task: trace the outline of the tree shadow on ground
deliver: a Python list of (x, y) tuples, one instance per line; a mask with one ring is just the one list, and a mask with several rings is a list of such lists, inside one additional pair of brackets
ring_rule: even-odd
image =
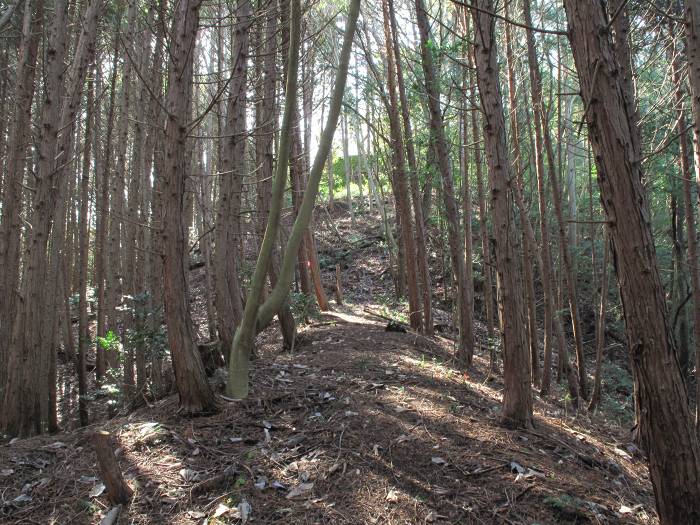
[[(131, 505), (125, 509), (118, 523), (215, 523), (211, 516), (220, 509), (219, 523), (238, 523), (234, 509), (244, 499), (251, 508), (251, 517), (258, 523), (560, 523), (654, 523), (653, 500), (644, 465), (616, 452), (614, 441), (623, 433), (588, 427), (574, 419), (547, 415), (555, 410), (547, 400), (536, 399), (536, 428), (532, 431), (509, 431), (498, 425), (502, 384), (498, 380), (488, 381), (487, 364), (481, 355), (467, 375), (453, 367), (449, 341), (385, 331), (381, 325), (359, 316), (327, 316), (304, 331), (306, 342), (293, 354), (279, 354), (277, 340), (262, 338), (260, 357), (253, 364), (250, 399), (238, 402), (223, 401), (220, 414), (187, 420), (178, 415), (175, 396), (103, 425), (113, 433), (125, 474), (136, 493)], [(97, 523), (99, 516), (95, 508), (110, 506), (103, 496), (90, 500), (88, 485), (77, 482), (80, 477), (98, 475), (86, 432), (68, 435), (65, 444), (72, 452), (44, 469), (44, 475), (63, 480), (61, 488), (39, 495), (30, 511), (13, 517), (16, 523)], [(8, 458), (11, 447), (0, 448), (0, 461)], [(2, 497), (13, 498), (17, 482)], [(633, 510), (623, 515), (617, 512), (623, 504)], [(526, 470), (518, 477), (518, 466)]]

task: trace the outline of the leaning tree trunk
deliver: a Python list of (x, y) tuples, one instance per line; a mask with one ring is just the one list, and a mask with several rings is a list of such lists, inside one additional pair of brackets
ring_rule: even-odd
[(181, 407), (184, 413), (194, 414), (214, 411), (216, 407), (214, 395), (207, 381), (203, 365), (194, 340), (195, 335), (189, 308), (187, 273), (189, 266), (186, 261), (187, 245), (184, 223), (186, 156), (186, 144), (188, 128), (187, 118), (191, 91), (193, 57), (192, 53), (198, 29), (200, 0), (194, 0), (189, 3), (178, 3), (172, 25), (172, 40), (169, 53), (168, 90), (165, 109), (168, 113), (165, 129), (162, 192), (162, 239), (163, 261), (163, 287), (165, 303), (165, 317), (168, 330), (168, 340)]
[(640, 408), (639, 432), (648, 454), (651, 479), (654, 487), (659, 518), (662, 524), (700, 523), (700, 448), (691, 424), (685, 389), (668, 320), (667, 307), (656, 258), (648, 204), (641, 180), (642, 170), (639, 151), (634, 145), (639, 143), (639, 129), (632, 125), (627, 114), (628, 101), (620, 84), (619, 67), (613, 52), (604, 5), (596, 0), (564, 0), (571, 43), (580, 82), (591, 141), (598, 165), (598, 178), (602, 203), (606, 213), (615, 250), (616, 265), (630, 350), (636, 401)]
[(514, 246), (514, 223), (509, 185), (512, 178), (507, 151), (505, 123), (502, 99), (499, 89), (497, 54), (495, 35), (495, 18), (489, 13), (493, 12), (493, 2), (489, 0), (478, 0), (475, 5), (480, 10), (472, 9), (472, 15), (477, 37), (474, 51), (478, 84), (484, 116), (484, 136), (488, 162), (494, 226), (496, 241), (496, 268), (498, 277), (499, 307), (504, 356), (504, 387), (502, 421), (507, 427), (524, 428), (532, 426), (532, 397), (530, 387), (530, 368), (528, 347), (524, 339), (525, 330), (521, 316), (521, 289)]

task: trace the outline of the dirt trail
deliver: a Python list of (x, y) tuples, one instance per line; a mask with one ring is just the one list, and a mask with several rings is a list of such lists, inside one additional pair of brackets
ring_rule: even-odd
[[(239, 523), (241, 510), (250, 523), (585, 523), (654, 523), (653, 500), (644, 465), (614, 444), (623, 442), (621, 429), (617, 434), (581, 416), (575, 421), (561, 413), (561, 407), (536, 400), (537, 427), (534, 432), (511, 432), (498, 426), (500, 383), (485, 378), (486, 364), (480, 358), (469, 377), (451, 367), (449, 340), (385, 331), (385, 323), (348, 308), (311, 323), (303, 333), (305, 341), (293, 354), (279, 354), (276, 332), (262, 335), (261, 355), (254, 365), (251, 399), (243, 402), (222, 401), (222, 412), (212, 417), (189, 419), (178, 417), (175, 396), (101, 426), (111, 431), (121, 449), (120, 462), (136, 493), (132, 505), (123, 511), (118, 523)], [(105, 495), (90, 497), (98, 476), (86, 430), (25, 440), (0, 448), (1, 489), (4, 523), (96, 523), (109, 508)], [(29, 500), (12, 505), (24, 486)]]
[[(97, 524), (111, 507), (101, 489), (89, 434), (104, 427), (114, 436), (124, 474), (134, 491), (133, 502), (120, 514), (119, 524), (283, 523), (288, 524), (403, 524), (448, 523), (462, 524), (657, 523), (646, 466), (628, 448), (629, 432), (606, 419), (606, 415), (573, 414), (559, 385), (548, 401), (535, 396), (536, 430), (529, 432), (507, 431), (498, 425), (502, 384), (487, 377), (484, 325), (476, 324), (478, 345), (474, 368), (467, 375), (453, 367), (451, 339), (385, 331), (386, 321), (368, 311), (401, 319), (406, 306), (394, 301), (386, 251), (381, 244), (378, 215), (358, 213), (355, 227), (342, 209), (317, 225), (320, 257), (328, 287), (334, 282), (336, 263), (341, 266), (346, 305), (329, 314), (311, 317), (312, 322), (302, 327), (294, 354), (281, 353), (281, 336), (274, 325), (258, 337), (258, 357), (253, 364), (250, 399), (240, 403), (222, 398), (220, 414), (190, 419), (179, 417), (175, 395), (132, 413), (81, 430), (23, 440), (0, 446), (0, 522), (18, 524)], [(193, 314), (201, 332), (204, 325), (202, 273), (192, 272)], [(451, 327), (450, 314), (436, 308), (436, 325)], [(439, 271), (435, 271), (435, 300), (445, 295)], [(93, 416), (99, 417), (100, 403), (93, 403)], [(432, 266), (439, 269), (440, 261), (434, 256)], [(436, 304), (449, 311), (449, 303)]]

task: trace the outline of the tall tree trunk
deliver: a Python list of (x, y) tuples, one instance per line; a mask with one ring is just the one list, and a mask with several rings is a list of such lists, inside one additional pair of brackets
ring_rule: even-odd
[(399, 103), (397, 97), (396, 84), (397, 72), (394, 47), (394, 41), (391, 28), (389, 0), (383, 0), (382, 5), (387, 63), (387, 80), (388, 100), (387, 109), (389, 113), (390, 131), (392, 142), (393, 160), (393, 179), (397, 213), (400, 217), (402, 240), (405, 252), (406, 272), (406, 279), (408, 291), (409, 315), (409, 322), (412, 329), (420, 330), (423, 325), (422, 320), (417, 270), (417, 257), (416, 246), (413, 229), (413, 221), (409, 199), (405, 159), (405, 148), (399, 116)]
[(355, 226), (355, 216), (353, 208), (353, 202), (351, 190), (352, 168), (349, 156), (349, 134), (346, 113), (343, 113), (341, 120), (341, 136), (343, 156), (344, 175), (345, 177), (344, 182), (346, 194), (346, 203), (351, 220), (351, 224)]
[(25, 0), (22, 33), (18, 58), (16, 67), (14, 96), (16, 103), (7, 152), (6, 173), (2, 196), (2, 222), (0, 228), (0, 264), (3, 270), (0, 280), (0, 297), (4, 297), (0, 304), (0, 401), (6, 384), (13, 323), (18, 303), (17, 288), (19, 284), (21, 240), (22, 187), (24, 183), (25, 161), (30, 133), (32, 106), (35, 88), (35, 77), (38, 47), (42, 28), (43, 16), (43, 1)]
[[(96, 132), (94, 148), (95, 152), (95, 176), (98, 183), (98, 187), (95, 250), (95, 277), (97, 292), (97, 309), (96, 335), (102, 338), (107, 332), (107, 318), (109, 309), (107, 295), (108, 234), (110, 219), (109, 215), (110, 211), (109, 201), (110, 187), (110, 170), (114, 121), (116, 89), (116, 83), (119, 53), (119, 33), (114, 39), (113, 56), (106, 135), (104, 143), (104, 155), (101, 150), (102, 143)], [(96, 338), (96, 381), (99, 383), (106, 373), (108, 364), (104, 349)], [(95, 129), (97, 133), (100, 129), (100, 123), (99, 112), (96, 112)]]
[(415, 150), (414, 137), (410, 119), (409, 105), (405, 88), (402, 63), (397, 32), (396, 14), (393, 5), (393, 0), (389, 0), (389, 9), (393, 42), (392, 46), (395, 59), (396, 75), (403, 126), (404, 137), (408, 162), (410, 189), (415, 220), (417, 265), (420, 278), (420, 286), (422, 295), (423, 317), (423, 331), (428, 335), (433, 335), (432, 298), (432, 289), (426, 244), (425, 225), (425, 220), (423, 215), (422, 196), (418, 175), (418, 165)]
[[(482, 150), (477, 137), (481, 136), (479, 132), (478, 111), (471, 111), (471, 118), (472, 133), (474, 145), (474, 159), (477, 185), (482, 262), (481, 266), (484, 285), (484, 308), (487, 331), (487, 345), (489, 353), (489, 372), (494, 375), (497, 371), (496, 354), (494, 336), (494, 327), (495, 323), (493, 289), (493, 277), (490, 244), (487, 217), (487, 208), (483, 178)], [(476, 100), (476, 93), (473, 69), (473, 57), (470, 52), (468, 56), (470, 97), (474, 104)]]
[(193, 50), (198, 29), (200, 0), (177, 4), (171, 30), (172, 38), (168, 71), (168, 90), (166, 98), (167, 121), (165, 126), (162, 207), (163, 286), (165, 301), (165, 316), (168, 329), (168, 340), (182, 412), (192, 414), (210, 412), (216, 408), (215, 398), (206, 378), (202, 362), (194, 341), (195, 336), (189, 309), (186, 255), (187, 240), (185, 236), (184, 219), (186, 158), (185, 154), (188, 126), (188, 110), (191, 93)]
[[(688, 61), (688, 75), (692, 98), (693, 132), (693, 143), (695, 175), (697, 184), (700, 184), (700, 6), (695, 0), (685, 1), (686, 11), (685, 15), (686, 25), (686, 49)], [(700, 399), (700, 352), (696, 352), (696, 399)], [(700, 436), (700, 403), (696, 403), (695, 426), (696, 435)], [(693, 266), (698, 264), (696, 259), (692, 261)]]
[(528, 348), (524, 340), (524, 329), (520, 313), (521, 284), (519, 280), (514, 250), (512, 206), (509, 185), (512, 178), (508, 160), (503, 105), (499, 89), (497, 55), (495, 36), (495, 18), (488, 13), (493, 12), (493, 2), (489, 0), (478, 0), (475, 5), (481, 10), (472, 9), (472, 15), (477, 36), (474, 52), (479, 90), (484, 114), (484, 134), (488, 162), (494, 226), (496, 241), (496, 267), (498, 276), (499, 308), (504, 355), (504, 388), (502, 420), (506, 426), (520, 428), (532, 426), (532, 397), (530, 387), (530, 368)]
[(611, 237), (614, 243), (616, 264), (631, 356), (636, 401), (640, 408), (639, 432), (648, 453), (651, 479), (654, 487), (659, 518), (662, 524), (700, 522), (700, 448), (691, 424), (685, 388), (669, 327), (667, 308), (656, 259), (648, 206), (641, 180), (640, 151), (634, 147), (639, 141), (639, 130), (631, 124), (626, 110), (628, 103), (621, 85), (617, 63), (607, 29), (608, 23), (603, 4), (595, 0), (564, 0), (573, 54), (579, 75), (591, 143), (598, 163), (598, 178), (603, 206), (610, 224)]
[(421, 59), (430, 116), (430, 130), (435, 149), (437, 163), (442, 177), (443, 188), (442, 192), (447, 219), (447, 228), (452, 269), (457, 281), (457, 299), (459, 311), (459, 328), (460, 338), (457, 357), (461, 364), (468, 367), (472, 365), (474, 340), (473, 328), (473, 319), (470, 309), (472, 291), (468, 289), (466, 272), (459, 229), (459, 217), (454, 192), (454, 185), (448, 157), (448, 150), (435, 68), (431, 49), (428, 17), (423, 0), (416, 0), (416, 13), (421, 45)]
[[(36, 189), (31, 218), (32, 228), (29, 235), (24, 286), (24, 301), (16, 316), (8, 369), (20, 371), (10, 376), (4, 398), (0, 427), (8, 434), (25, 436), (43, 432), (55, 426), (55, 399), (51, 398), (51, 392), (55, 387), (55, 336), (60, 308), (53, 301), (60, 297), (60, 247), (52, 245), (52, 252), (47, 252), (50, 237), (60, 244), (63, 240), (62, 219), (63, 188), (66, 183), (65, 169), (72, 156), (73, 127), (88, 66), (93, 57), (98, 18), (103, 6), (101, 0), (95, 0), (87, 6), (73, 60), (66, 71), (64, 63), (67, 45), (65, 26), (68, 6), (61, 0), (55, 6), (54, 17), (47, 43), (45, 94), (43, 109)], [(48, 291), (50, 301), (45, 301), (47, 282), (53, 287)], [(51, 231), (55, 220), (59, 220), (57, 231)], [(68, 79), (64, 88), (64, 74)]]
[[(90, 341), (87, 294), (88, 280), (89, 238), (90, 234), (88, 226), (90, 165), (91, 154), (93, 103), (94, 105), (94, 82), (90, 79), (87, 96), (87, 111), (85, 119), (85, 140), (83, 152), (82, 169), (80, 184), (79, 252), (79, 285), (78, 290), (79, 294), (78, 351), (78, 358), (76, 364), (78, 376), (78, 392), (79, 415), (81, 427), (88, 425), (87, 392), (86, 354)], [(67, 323), (70, 325), (70, 318)]]
[[(692, 197), (692, 177), (690, 161), (690, 153), (687, 139), (685, 114), (683, 106), (685, 96), (682, 79), (682, 69), (680, 61), (680, 53), (674, 50), (672, 62), (672, 73), (675, 86), (675, 97), (678, 110), (678, 118), (676, 124), (676, 130), (679, 135), (679, 153), (684, 202), (685, 220), (687, 231), (687, 266), (690, 276), (692, 300), (693, 332), (695, 347), (695, 354), (700, 353), (700, 273), (698, 266), (697, 233), (695, 219), (694, 203)], [(681, 360), (681, 368), (685, 378), (688, 362), (688, 356), (686, 351), (686, 358)]]
[[(523, 7), (524, 21), (526, 26), (527, 44), (535, 129), (535, 155), (541, 157), (542, 150), (546, 151), (549, 168), (548, 172), (558, 229), (559, 245), (563, 263), (563, 277), (568, 297), (578, 368), (578, 377), (580, 394), (584, 399), (588, 399), (587, 386), (587, 378), (585, 370), (585, 359), (578, 310), (575, 276), (570, 254), (565, 223), (563, 217), (559, 184), (555, 167), (555, 161), (548, 121), (544, 108), (542, 82), (535, 44), (530, 7), (530, 0), (523, 0)], [(540, 159), (541, 165), (538, 169), (538, 187), (540, 176), (544, 178), (544, 160)], [(540, 214), (544, 213), (541, 207)]]
[[(601, 388), (602, 362), (605, 343), (606, 312), (607, 308), (608, 284), (608, 270), (610, 247), (608, 231), (606, 225), (603, 241), (603, 259), (601, 271), (599, 308), (596, 320), (596, 330), (595, 334), (596, 350), (594, 385), (589, 404), (588, 409), (592, 411), (598, 408), (601, 402), (602, 393)], [(595, 265), (592, 270), (595, 272)]]
[[(131, 107), (133, 106), (132, 95), (133, 88), (131, 79), (133, 67), (130, 57), (124, 65), (122, 80), (122, 92), (120, 133), (118, 137), (117, 176), (127, 189), (126, 208), (123, 219), (123, 268), (122, 283), (125, 300), (132, 308), (125, 309), (123, 316), (123, 357), (122, 361), (124, 402), (128, 404), (134, 397), (135, 386), (134, 365), (135, 361), (134, 356), (135, 349), (126, 336), (133, 329), (135, 319), (133, 307), (136, 294), (136, 258), (137, 226), (139, 222), (137, 207), (140, 190), (140, 174), (138, 168), (138, 156), (141, 150), (140, 129), (134, 129), (134, 142), (132, 146), (132, 160), (129, 173), (128, 164), (128, 150)], [(135, 0), (129, 0), (127, 12), (127, 30), (125, 36), (125, 42), (134, 43), (137, 5)]]
[(243, 302), (238, 265), (237, 246), (241, 243), (240, 234), (240, 222), (241, 196), (244, 177), (247, 171), (245, 159), (246, 143), (246, 99), (249, 45), (249, 32), (253, 20), (250, 0), (238, 0), (236, 8), (236, 21), (232, 54), (232, 64), (233, 72), (230, 84), (224, 131), (225, 138), (220, 161), (220, 189), (216, 228), (216, 245), (214, 266), (216, 271), (216, 303), (218, 318), (218, 331), (225, 357), (227, 356), (233, 342), (234, 333), (241, 321), (243, 314)]
[[(518, 119), (518, 104), (516, 88), (515, 68), (513, 48), (513, 41), (511, 24), (505, 24), (505, 31), (508, 87), (509, 111), (511, 130), (511, 139), (514, 159), (513, 164), (516, 173), (517, 181), (513, 187), (522, 230), (522, 270), (525, 287), (525, 297), (527, 309), (528, 333), (528, 342), (530, 353), (532, 380), (535, 385), (540, 384), (539, 363), (539, 349), (537, 328), (536, 303), (534, 284), (533, 260), (542, 261), (541, 256), (535, 256), (536, 242), (533, 230), (522, 195), (523, 189), (523, 173), (520, 149), (520, 127)], [(545, 338), (545, 356), (549, 351), (550, 359), (547, 366), (551, 367), (552, 320), (545, 317), (544, 324)], [(510, 0), (506, 4), (505, 17), (509, 18)], [(545, 306), (545, 316), (548, 312)]]

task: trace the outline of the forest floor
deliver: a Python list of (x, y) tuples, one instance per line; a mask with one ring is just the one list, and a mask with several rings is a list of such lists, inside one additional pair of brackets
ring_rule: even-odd
[[(487, 354), (478, 351), (468, 375), (453, 366), (453, 340), (385, 330), (387, 322), (377, 315), (390, 315), (387, 263), (379, 242), (362, 242), (376, 233), (377, 217), (365, 216), (356, 227), (337, 215), (329, 221), (319, 221), (319, 249), (330, 286), (337, 261), (342, 264), (345, 304), (326, 314), (315, 313), (300, 329), (301, 340), (292, 353), (282, 352), (279, 331), (273, 326), (259, 336), (251, 380), (251, 395), (246, 401), (221, 400), (221, 412), (207, 417), (183, 418), (177, 413), (177, 395), (154, 402), (149, 406), (79, 430), (11, 442), (0, 447), (0, 522), (22, 524), (98, 523), (112, 507), (103, 491), (89, 436), (98, 428), (108, 430), (113, 436), (124, 475), (135, 493), (131, 504), (120, 511), (119, 524), (313, 523), (386, 524), (460, 523), (470, 524), (657, 523), (647, 468), (630, 443), (629, 428), (617, 422), (616, 413), (573, 411), (559, 385), (547, 400), (534, 393), (535, 430), (510, 431), (498, 425), (502, 382), (489, 377)], [(477, 323), (477, 338), (485, 341), (485, 326)]]

